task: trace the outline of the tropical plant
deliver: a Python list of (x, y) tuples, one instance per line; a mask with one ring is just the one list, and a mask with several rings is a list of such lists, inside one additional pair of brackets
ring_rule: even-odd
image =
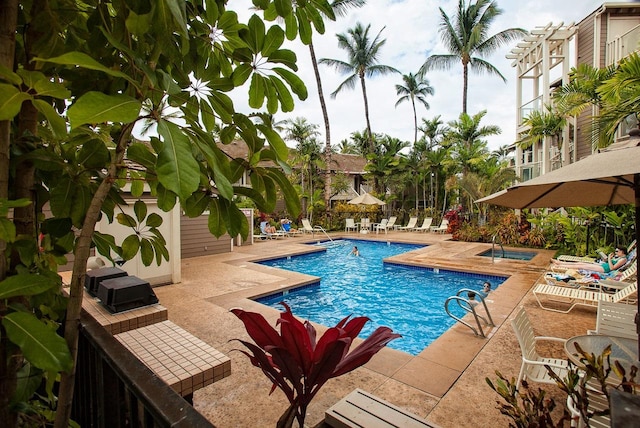
[(261, 314), (237, 309), (230, 310), (244, 323), (247, 332), (254, 343), (239, 340), (250, 352), (240, 351), (248, 356), (252, 364), (261, 369), (273, 384), (271, 392), (277, 387), (285, 394), (290, 404), (277, 423), (277, 427), (292, 427), (295, 418), (300, 427), (304, 427), (307, 407), (319, 390), (329, 379), (343, 375), (365, 364), (392, 340), (402, 337), (387, 327), (379, 327), (357, 347), (349, 352), (351, 345), (369, 319), (365, 317), (344, 318), (335, 327), (329, 328), (316, 342), (316, 330), (309, 321), (302, 322), (295, 318), (287, 304), (282, 301), (285, 311), (281, 312), (277, 324), (280, 328), (280, 332), (270, 326)]
[(459, 0), (458, 6), (454, 20), (447, 15), (442, 8), (439, 8), (441, 15), (440, 31), (441, 38), (450, 53), (446, 54), (438, 54), (429, 56), (418, 72), (423, 75), (429, 70), (438, 69), (449, 70), (453, 65), (461, 62), (463, 70), (463, 88), (462, 113), (467, 113), (468, 73), (469, 68), (474, 71), (496, 75), (506, 82), (504, 77), (497, 68), (481, 57), (490, 55), (502, 46), (519, 39), (528, 34), (525, 30), (518, 28), (512, 28), (501, 31), (492, 36), (488, 37), (490, 27), (495, 18), (502, 14), (495, 1), (487, 0), (478, 0), (474, 3), (467, 4), (465, 0)]
[[(0, 39), (0, 150), (0, 261), (1, 326), (0, 341), (0, 419), (6, 427), (16, 426), (18, 409), (24, 409), (43, 379), (48, 394), (60, 378), (55, 416), (55, 427), (66, 428), (71, 410), (84, 275), (91, 247), (109, 259), (114, 254), (128, 260), (139, 252), (145, 264), (169, 259), (164, 239), (157, 231), (159, 216), (148, 212), (142, 199), (134, 205), (134, 216), (116, 214), (126, 187), (133, 198), (141, 198), (146, 188), (157, 200), (161, 210), (172, 210), (177, 202), (187, 215), (194, 217), (209, 211), (208, 229), (217, 237), (225, 233), (247, 235), (250, 226), (236, 204), (238, 194), (252, 200), (260, 211), (272, 212), (279, 188), (291, 214), (299, 212), (299, 199), (285, 175), (288, 150), (281, 137), (265, 122), (255, 123), (246, 115), (236, 112), (227, 93), (249, 81), (249, 105), (256, 109), (265, 107), (268, 113), (293, 110), (295, 97), (306, 99), (306, 87), (296, 75), (296, 54), (282, 47), (286, 31), (278, 26), (266, 27), (264, 21), (254, 14), (246, 24), (238, 22), (236, 13), (226, 8), (226, 0), (179, 2), (99, 2), (33, 3), (13, 0), (2, 6), (3, 35)], [(292, 1), (259, 1), (269, 17), (284, 16), (289, 32), (294, 24), (304, 28), (310, 22), (291, 20)], [(100, 216), (132, 228), (132, 234), (119, 244), (109, 235), (93, 232)], [(73, 251), (74, 263), (67, 305), (56, 266), (66, 262), (64, 255)], [(228, 144), (237, 137), (245, 141), (249, 154), (247, 159), (228, 159), (216, 143)], [(157, 134), (145, 145), (132, 138), (134, 124), (153, 122)], [(245, 171), (250, 173), (251, 188), (233, 186)], [(54, 333), (63, 316), (66, 320), (63, 339)], [(48, 202), (53, 216), (44, 220), (43, 205)], [(317, 0), (312, 3), (331, 11), (327, 1)], [(277, 163), (279, 167), (264, 166), (264, 159)], [(141, 226), (150, 236), (139, 236)], [(25, 369), (30, 376), (17, 376)]]
[(546, 104), (544, 111), (534, 110), (526, 117), (522, 120), (522, 125), (528, 128), (521, 133), (522, 139), (518, 142), (518, 146), (524, 149), (531, 147), (540, 143), (550, 137), (551, 143), (556, 145), (559, 151), (562, 149), (562, 133), (566, 126), (567, 122), (564, 116), (555, 111), (552, 106)]
[(398, 84), (395, 85), (397, 95), (401, 97), (396, 102), (395, 107), (406, 101), (410, 101), (413, 110), (414, 126), (414, 146), (417, 142), (418, 122), (415, 102), (418, 101), (428, 110), (430, 107), (425, 96), (434, 94), (434, 90), (432, 86), (430, 86), (429, 81), (411, 73), (407, 74), (402, 76), (404, 85)]
[(339, 47), (347, 52), (348, 61), (324, 58), (318, 62), (332, 67), (342, 74), (350, 74), (331, 95), (334, 99), (344, 88), (353, 89), (359, 80), (362, 90), (367, 133), (370, 153), (375, 151), (373, 136), (369, 116), (369, 108), (366, 87), (366, 77), (370, 77), (392, 73), (401, 73), (396, 69), (387, 65), (378, 64), (380, 51), (387, 39), (379, 39), (384, 28), (371, 40), (369, 34), (370, 24), (365, 28), (361, 23), (357, 23), (355, 27), (337, 35)]

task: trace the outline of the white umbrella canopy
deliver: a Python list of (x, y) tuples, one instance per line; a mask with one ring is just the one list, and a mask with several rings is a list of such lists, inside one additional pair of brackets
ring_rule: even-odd
[(383, 205), (387, 204), (374, 196), (366, 192), (364, 192), (364, 193), (349, 201), (348, 202), (349, 204), (353, 204), (358, 205), (358, 204), (369, 205)]
[[(613, 144), (602, 152), (591, 155), (579, 161), (533, 179), (516, 185), (476, 201), (514, 208), (532, 208), (582, 206), (600, 206), (624, 204), (635, 204), (635, 225), (636, 241), (640, 236), (640, 130), (633, 130), (628, 141)], [(638, 299), (638, 312), (635, 319), (636, 329), (640, 338), (640, 299)], [(640, 269), (640, 259), (636, 258), (636, 262)], [(637, 354), (640, 355), (640, 344)]]

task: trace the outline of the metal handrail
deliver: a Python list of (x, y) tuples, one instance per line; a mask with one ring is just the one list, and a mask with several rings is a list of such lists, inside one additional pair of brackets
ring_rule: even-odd
[[(445, 302), (445, 310), (449, 316), (471, 329), (476, 336), (486, 338), (480, 320), (484, 321), (489, 327), (494, 327), (495, 325), (490, 314), (484, 298), (479, 292), (474, 290), (463, 288), (458, 291), (455, 296), (449, 297)], [(469, 323), (451, 313), (449, 309), (449, 303), (454, 301), (465, 311), (473, 314), (478, 330)], [(479, 298), (483, 305), (486, 314), (488, 318), (488, 320), (476, 312), (475, 306), (471, 304), (469, 300), (460, 296), (462, 293), (473, 292)]]
[(312, 234), (313, 238), (315, 234), (315, 231), (319, 231), (323, 232), (326, 237), (332, 242), (333, 242), (333, 240), (322, 226), (316, 225), (317, 226), (313, 226)]
[[(499, 235), (495, 234), (494, 234), (492, 238), (492, 263), (495, 263), (494, 258), (495, 251), (496, 237)], [(502, 258), (506, 257), (505, 256), (505, 253), (504, 248), (501, 242), (501, 240), (498, 244), (500, 245), (502, 252)]]

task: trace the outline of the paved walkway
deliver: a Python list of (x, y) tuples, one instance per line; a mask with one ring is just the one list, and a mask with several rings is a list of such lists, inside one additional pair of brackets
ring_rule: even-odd
[[(496, 326), (486, 339), (475, 337), (467, 327), (456, 325), (416, 357), (386, 347), (365, 366), (339, 378), (330, 380), (315, 398), (308, 410), (307, 425), (311, 427), (321, 423), (326, 409), (357, 387), (383, 398), (442, 427), (507, 426), (508, 420), (496, 410), (497, 395), (486, 385), (485, 378), (495, 379), (495, 369), (507, 376), (517, 376), (520, 364), (520, 349), (508, 321), (517, 306), (525, 305), (537, 334), (569, 338), (595, 326), (595, 308), (578, 308), (566, 315), (541, 310), (529, 292), (546, 268), (553, 251), (543, 250), (531, 261), (497, 260), (476, 255), (491, 248), (490, 244), (452, 242), (449, 235), (408, 232), (391, 232), (387, 235), (345, 235), (362, 239), (376, 239), (427, 244), (426, 248), (394, 257), (398, 261), (409, 264), (498, 275), (510, 277), (490, 297), (489, 308)], [(247, 357), (237, 350), (245, 348), (234, 339), (249, 339), (242, 324), (228, 309), (235, 307), (262, 313), (274, 326), (279, 312), (254, 302), (248, 298), (316, 280), (309, 276), (255, 264), (257, 260), (311, 251), (304, 243), (314, 239), (307, 236), (267, 241), (235, 248), (231, 253), (183, 260), (182, 282), (154, 289), (162, 305), (169, 309), (169, 319), (230, 357), (232, 361), (231, 376), (194, 393), (194, 406), (217, 427), (273, 427), (288, 404), (279, 389), (269, 396), (271, 384), (258, 368), (251, 366)], [(562, 358), (562, 348), (547, 350)]]

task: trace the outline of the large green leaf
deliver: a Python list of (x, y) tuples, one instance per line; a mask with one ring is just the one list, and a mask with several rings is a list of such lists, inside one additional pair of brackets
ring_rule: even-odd
[(262, 107), (266, 93), (265, 92), (265, 78), (258, 73), (254, 73), (252, 76), (249, 92), (249, 106), (254, 109), (259, 109)]
[(157, 165), (157, 172), (160, 183), (166, 188), (176, 194), (182, 199), (187, 199), (191, 193), (197, 189), (199, 184), (199, 166), (192, 154), (190, 142), (188, 138), (181, 130), (178, 126), (170, 122), (162, 120), (158, 124), (158, 131), (163, 139), (163, 146), (158, 156)]
[(118, 254), (121, 252), (115, 242), (115, 238), (111, 235), (103, 234), (95, 230), (92, 237), (92, 240), (96, 247), (98, 252), (103, 255), (110, 258), (110, 255), (112, 250)]
[(140, 242), (140, 252), (141, 260), (145, 266), (150, 266), (153, 261), (154, 257), (154, 253), (153, 246), (150, 240), (142, 238)]
[(287, 112), (293, 111), (295, 104), (292, 96), (290, 92), (283, 82), (276, 76), (269, 76), (269, 80), (275, 88), (277, 92), (280, 102), (282, 111)]
[(110, 157), (109, 151), (108, 150), (104, 143), (96, 139), (91, 139), (84, 144), (80, 150), (78, 156), (78, 162), (86, 168), (89, 169), (99, 169), (103, 168), (108, 164)]
[(66, 122), (64, 118), (59, 115), (52, 105), (45, 101), (36, 98), (33, 102), (34, 107), (44, 116), (52, 131), (55, 137), (61, 139), (66, 135), (67, 131)]
[(243, 85), (252, 73), (253, 69), (250, 64), (244, 63), (238, 66), (232, 73), (232, 80), (234, 85), (238, 87)]
[(14, 343), (19, 346), (27, 360), (33, 365), (43, 370), (55, 372), (69, 372), (73, 366), (73, 362), (71, 355), (64, 339), (56, 334), (56, 332), (39, 320), (33, 314), (22, 312), (15, 312), (5, 316), (2, 320), (2, 324), (6, 331), (8, 338)]
[(280, 49), (282, 50), (277, 50), (271, 53), (268, 57), (269, 61), (276, 63), (281, 63), (285, 65), (295, 71), (299, 70), (296, 63), (297, 59), (296, 54), (292, 51), (285, 49)]
[(14, 86), (6, 84), (0, 84), (0, 120), (10, 120), (18, 114), (24, 101), (31, 99), (31, 95), (20, 91)]
[(274, 0), (275, 5), (278, 15), (282, 17), (286, 17), (290, 14), (292, 13), (293, 9), (291, 0)]
[(147, 215), (147, 206), (143, 201), (139, 200), (137, 200), (134, 204), (134, 212), (136, 216), (138, 222), (140, 223), (144, 220)]
[(141, 110), (141, 103), (134, 98), (123, 95), (109, 95), (99, 92), (88, 92), (80, 97), (68, 110), (68, 115), (72, 129), (85, 124), (92, 124), (104, 122), (113, 122), (130, 123), (136, 120)]
[(210, 212), (208, 218), (208, 229), (214, 236), (218, 238), (226, 233), (226, 227), (221, 210), (218, 205), (220, 205), (218, 200), (213, 200), (210, 204)]
[(271, 54), (280, 48), (280, 47), (284, 41), (285, 36), (284, 32), (281, 27), (277, 26), (271, 26), (267, 32), (261, 52), (263, 57), (270, 57)]
[(133, 259), (138, 252), (140, 245), (140, 238), (135, 234), (133, 234), (128, 236), (123, 240), (122, 245), (122, 255), (121, 255), (124, 260), (129, 260)]
[(11, 243), (14, 242), (16, 235), (16, 231), (15, 224), (11, 221), (4, 217), (0, 217), (0, 240)]
[(103, 72), (109, 75), (122, 78), (127, 80), (136, 86), (136, 81), (125, 73), (107, 67), (98, 62), (88, 55), (80, 52), (75, 51), (73, 52), (69, 52), (57, 57), (51, 58), (43, 58), (37, 57), (33, 60), (54, 63), (56, 64), (67, 65), (74, 67), (78, 66), (89, 69)]
[(127, 157), (131, 160), (140, 164), (146, 168), (150, 169), (154, 168), (156, 161), (156, 157), (146, 145), (141, 143), (132, 143), (127, 150)]
[(303, 44), (308, 45), (310, 44), (312, 36), (312, 30), (307, 13), (305, 8), (296, 8), (296, 15), (298, 19), (298, 29), (301, 40)]
[(249, 20), (248, 25), (249, 30), (248, 35), (245, 40), (253, 52), (253, 53), (257, 53), (261, 52), (264, 44), (265, 38), (265, 27), (264, 23), (258, 16), (254, 14)]
[(0, 282), (0, 299), (5, 299), (17, 296), (30, 296), (42, 293), (55, 286), (56, 282), (45, 276), (34, 274), (20, 274), (7, 277), (6, 279)]
[(298, 96), (300, 100), (305, 100), (308, 96), (306, 87), (301, 79), (297, 75), (290, 71), (279, 67), (274, 67), (273, 70), (275, 72), (283, 78), (289, 85), (294, 93)]

